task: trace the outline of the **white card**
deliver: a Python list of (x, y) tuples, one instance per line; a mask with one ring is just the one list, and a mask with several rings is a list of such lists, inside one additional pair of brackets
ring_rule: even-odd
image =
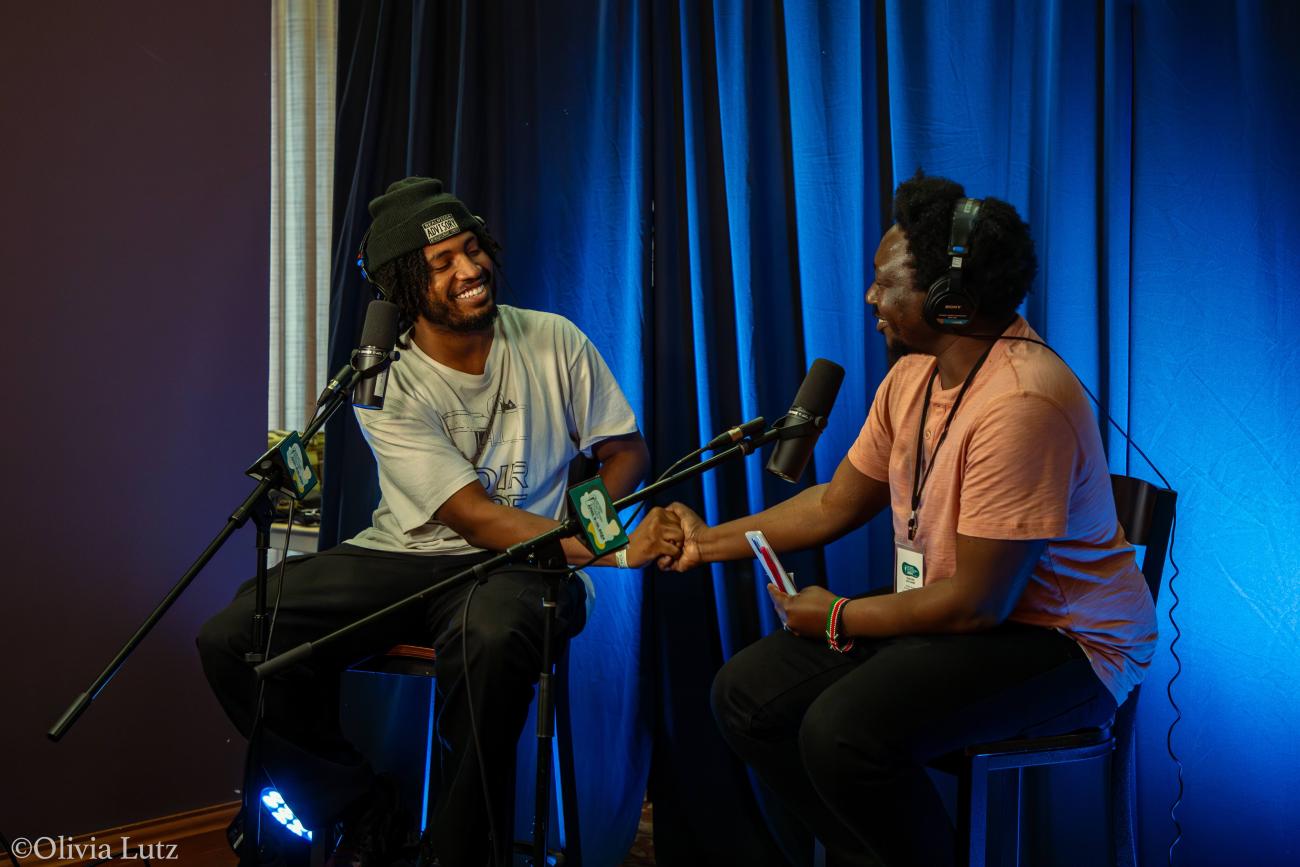
[(924, 553), (920, 550), (898, 542), (896, 544), (894, 586), (895, 592), (901, 592), (917, 589), (924, 585)]

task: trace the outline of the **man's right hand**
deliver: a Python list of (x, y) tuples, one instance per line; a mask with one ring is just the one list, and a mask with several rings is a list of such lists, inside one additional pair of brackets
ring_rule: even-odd
[(699, 547), (698, 534), (708, 527), (701, 517), (687, 506), (679, 502), (674, 502), (665, 509), (679, 520), (684, 536), (684, 541), (680, 554), (676, 557), (661, 556), (658, 560), (658, 567), (664, 571), (684, 572), (703, 563)]
[(628, 565), (633, 568), (639, 568), (653, 560), (660, 562), (679, 556), (684, 536), (678, 517), (666, 509), (654, 506), (631, 534), (627, 551)]

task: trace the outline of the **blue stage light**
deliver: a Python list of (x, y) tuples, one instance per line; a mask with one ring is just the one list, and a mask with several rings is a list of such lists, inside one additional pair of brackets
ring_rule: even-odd
[(265, 788), (261, 795), (261, 799), (271, 816), (279, 822), (287, 831), (308, 842), (312, 842), (312, 832), (304, 827), (279, 792), (271, 788)]

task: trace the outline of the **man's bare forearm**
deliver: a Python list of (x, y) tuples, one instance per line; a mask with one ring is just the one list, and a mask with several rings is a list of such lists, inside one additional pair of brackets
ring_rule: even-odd
[(645, 477), (649, 467), (649, 453), (643, 439), (638, 435), (603, 441), (593, 451), (600, 462), (599, 473), (606, 488), (614, 500), (618, 500), (634, 491)]
[(823, 503), (827, 483), (805, 489), (795, 496), (756, 514), (703, 529), (696, 536), (702, 558), (707, 562), (743, 559), (754, 556), (744, 535), (747, 530), (761, 530), (777, 551), (797, 550), (823, 544), (841, 535), (840, 521), (832, 520), (826, 515)]

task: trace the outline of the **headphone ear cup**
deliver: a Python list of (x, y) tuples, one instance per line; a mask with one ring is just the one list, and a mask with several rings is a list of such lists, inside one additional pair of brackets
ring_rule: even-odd
[(949, 276), (945, 275), (935, 280), (929, 288), (923, 307), (923, 318), (933, 329), (941, 331), (958, 331), (969, 326), (977, 311), (978, 306), (975, 300), (963, 287), (961, 291), (954, 291)]
[(949, 277), (945, 274), (934, 281), (930, 286), (923, 304), (922, 314), (926, 323), (936, 330), (944, 330), (938, 319), (939, 301), (947, 294), (950, 283)]
[(924, 320), (938, 331), (959, 332), (970, 326), (978, 310), (978, 298), (971, 293), (964, 272), (971, 247), (971, 235), (982, 204), (980, 199), (960, 198), (954, 206), (947, 253), (950, 263), (947, 273), (931, 283), (923, 309)]

